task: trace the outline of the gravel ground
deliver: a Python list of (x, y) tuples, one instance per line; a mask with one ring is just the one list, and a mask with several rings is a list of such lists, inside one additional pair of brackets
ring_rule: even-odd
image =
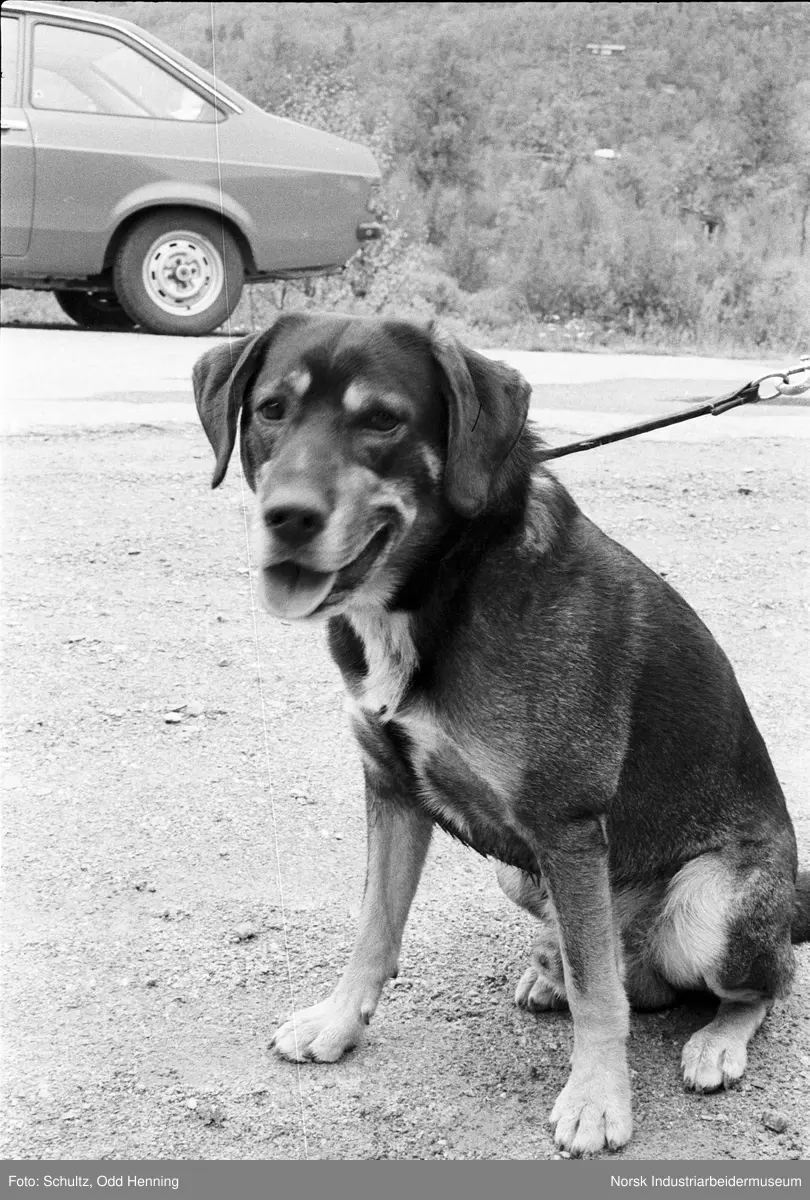
[[(5, 1059), (1, 1152), (20, 1158), (544, 1158), (555, 1154), (546, 1116), (565, 1078), (572, 1033), (567, 1014), (527, 1015), (511, 998), (531, 943), (531, 920), (502, 897), (489, 865), (439, 834), (408, 926), (399, 979), (384, 997), (365, 1046), (338, 1066), (297, 1068), (273, 1057), (268, 1039), (282, 1015), (326, 995), (349, 950), (364, 876), (364, 820), (359, 759), (342, 717), (339, 679), (318, 632), (276, 622), (252, 612), (239, 481), (235, 473), (216, 494), (208, 491), (211, 455), (198, 429), (142, 429), (126, 432), (15, 437), (4, 443), (4, 837)], [(810, 801), (806, 787), (809, 625), (806, 444), (787, 440), (693, 445), (634, 442), (567, 461), (558, 468), (587, 512), (669, 578), (707, 620), (734, 663), (787, 793), (805, 862), (810, 861)], [(636, 1132), (620, 1159), (797, 1159), (809, 1150), (810, 947), (803, 947), (794, 995), (777, 1006), (755, 1041), (743, 1085), (728, 1094), (699, 1097), (682, 1091), (678, 1067), (681, 1045), (710, 1012), (707, 1006), (633, 1017), (629, 1056), (634, 1077)]]

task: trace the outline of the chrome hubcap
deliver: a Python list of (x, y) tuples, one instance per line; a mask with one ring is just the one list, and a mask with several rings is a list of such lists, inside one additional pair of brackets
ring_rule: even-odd
[(183, 316), (191, 316), (206, 310), (219, 298), (224, 286), (224, 269), (221, 254), (206, 237), (186, 231), (175, 231), (169, 234), (164, 234), (153, 243), (145, 257), (143, 271), (143, 282), (150, 298), (162, 311)]

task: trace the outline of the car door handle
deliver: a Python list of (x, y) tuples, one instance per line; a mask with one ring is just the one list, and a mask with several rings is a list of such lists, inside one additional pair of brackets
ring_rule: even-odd
[(26, 122), (23, 120), (4, 118), (0, 118), (0, 131), (4, 132), (9, 131), (26, 131), (28, 127)]

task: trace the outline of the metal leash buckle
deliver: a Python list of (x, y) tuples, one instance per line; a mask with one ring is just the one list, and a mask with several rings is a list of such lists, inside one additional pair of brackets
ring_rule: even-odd
[[(800, 364), (789, 369), (782, 373), (777, 372), (763, 377), (757, 381), (760, 391), (759, 399), (770, 399), (779, 396), (796, 396), (801, 395), (810, 389), (810, 355), (801, 356)], [(775, 381), (770, 385), (775, 389), (771, 394), (762, 394), (762, 387), (770, 381)], [(792, 382), (787, 381), (795, 376), (799, 376)]]

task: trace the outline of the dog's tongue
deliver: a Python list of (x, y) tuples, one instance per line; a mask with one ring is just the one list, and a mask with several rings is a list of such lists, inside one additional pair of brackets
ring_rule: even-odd
[(316, 610), (326, 598), (334, 585), (337, 573), (317, 572), (290, 562), (263, 569), (262, 573), (264, 602), (271, 613), (279, 618), (296, 619), (306, 617)]

